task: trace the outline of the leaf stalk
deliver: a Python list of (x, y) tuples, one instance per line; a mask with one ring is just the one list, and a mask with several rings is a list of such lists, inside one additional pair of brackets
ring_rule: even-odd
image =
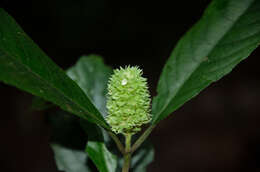
[(154, 123), (153, 125), (149, 126), (145, 131), (138, 139), (133, 145), (131, 149), (131, 151), (132, 153), (136, 151), (136, 148), (137, 150), (140, 146), (147, 138), (155, 127), (156, 126)]

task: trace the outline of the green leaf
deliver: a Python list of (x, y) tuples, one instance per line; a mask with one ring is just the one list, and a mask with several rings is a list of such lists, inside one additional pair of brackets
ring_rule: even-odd
[(190, 31), (187, 32), (178, 43), (167, 62), (164, 68), (159, 81), (157, 89), (158, 94), (154, 99), (152, 109), (153, 118), (152, 123), (155, 124), (166, 117), (197, 94), (211, 83), (216, 81), (231, 71), (239, 62), (248, 57), (253, 50), (260, 44), (260, 0), (214, 0), (205, 11), (200, 21), (195, 24)]
[[(112, 73), (112, 68), (104, 64), (104, 62), (101, 56), (95, 55), (87, 55), (89, 56), (84, 56), (80, 57), (80, 58), (75, 65), (69, 68), (66, 73), (72, 79), (76, 82), (90, 99), (105, 118), (106, 115), (106, 101), (107, 87), (107, 83), (109, 78)], [(32, 99), (32, 103), (31, 108), (34, 110), (44, 110), (49, 108), (53, 106), (53, 104), (51, 104), (43, 99), (39, 97), (35, 97)]]
[(20, 89), (58, 105), (63, 109), (77, 115), (82, 118), (87, 119), (92, 122), (96, 123), (106, 128), (109, 128), (101, 114), (95, 107), (84, 93), (75, 82), (70, 79), (61, 68), (60, 68), (52, 61), (47, 56), (25, 33), (15, 21), (12, 17), (7, 14), (3, 9), (0, 9), (0, 80), (6, 83), (17, 87)]
[(80, 150), (76, 150), (70, 149), (61, 145), (57, 144), (51, 144), (51, 146), (53, 150), (54, 151), (56, 164), (58, 168), (58, 170), (68, 172), (91, 172), (91, 171), (86, 164), (87, 158), (87, 156), (85, 152)]
[(78, 60), (76, 64), (67, 71), (68, 76), (74, 80), (81, 88), (85, 93), (92, 101), (97, 108), (102, 114), (105, 118), (106, 114), (106, 101), (107, 87), (107, 83), (109, 78), (112, 73), (112, 68), (104, 64), (102, 57), (97, 55), (89, 55), (87, 56), (83, 56)]
[(105, 131), (101, 131), (103, 130), (99, 127), (95, 125), (88, 123), (87, 122), (87, 126), (85, 123), (82, 123), (82, 125), (85, 130), (88, 134), (88, 142), (86, 147), (86, 151), (88, 155), (89, 158), (93, 161), (100, 172), (115, 172), (117, 167), (117, 157), (111, 153), (110, 153), (105, 144), (104, 135), (103, 135)]

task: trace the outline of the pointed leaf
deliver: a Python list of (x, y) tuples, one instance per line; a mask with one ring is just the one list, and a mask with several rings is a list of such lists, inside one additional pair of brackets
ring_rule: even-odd
[(32, 94), (58, 105), (63, 109), (77, 115), (82, 118), (88, 119), (89, 121), (94, 122), (106, 128), (109, 128), (101, 114), (95, 107), (84, 93), (75, 82), (70, 79), (61, 68), (60, 68), (50, 59), (46, 55), (25, 33), (15, 21), (12, 17), (7, 14), (3, 9), (0, 9), (0, 80), (6, 83), (17, 87)]
[(211, 83), (216, 81), (231, 71), (239, 62), (248, 57), (253, 50), (260, 44), (260, 0), (213, 0), (198, 23), (195, 24), (190, 31), (188, 31), (178, 43), (167, 62), (164, 68), (159, 81), (157, 89), (158, 94), (154, 99), (152, 109), (153, 118), (152, 123), (155, 124), (166, 117), (197, 94)]

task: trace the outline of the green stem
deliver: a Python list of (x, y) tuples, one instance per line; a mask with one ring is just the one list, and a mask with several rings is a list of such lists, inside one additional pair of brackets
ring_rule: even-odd
[(131, 162), (131, 139), (132, 135), (130, 134), (126, 134), (125, 137), (125, 149), (124, 158), (124, 162), (122, 170), (122, 172), (128, 172), (130, 168)]
[(155, 127), (157, 125), (151, 125), (151, 126), (146, 129), (146, 130), (138, 139), (134, 144), (131, 150), (132, 154), (136, 149), (140, 148), (139, 147), (146, 139), (150, 134)]
[(115, 142), (118, 148), (122, 154), (125, 154), (125, 149), (123, 145), (119, 139), (113, 132), (109, 131), (108, 132), (108, 133)]

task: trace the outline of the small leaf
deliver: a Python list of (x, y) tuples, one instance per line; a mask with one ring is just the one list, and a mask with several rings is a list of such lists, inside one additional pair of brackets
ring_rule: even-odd
[(89, 158), (93, 161), (100, 172), (115, 172), (117, 167), (117, 157), (111, 153), (109, 151), (106, 147), (105, 143), (104, 138), (103, 132), (101, 128), (95, 125), (88, 123), (82, 123), (82, 125), (85, 130), (88, 134), (88, 142), (86, 147), (86, 151), (88, 155)]
[(87, 156), (85, 152), (80, 150), (76, 150), (70, 149), (61, 145), (57, 144), (51, 144), (51, 146), (54, 152), (55, 156), (56, 164), (58, 168), (58, 170), (68, 172), (91, 172), (91, 171), (86, 164), (87, 160)]
[(69, 78), (62, 69), (57, 66), (25, 33), (15, 21), (12, 17), (7, 14), (3, 9), (0, 9), (0, 80), (7, 84), (13, 85), (20, 89), (28, 92), (36, 96), (38, 96), (61, 107), (62, 109), (77, 115), (82, 118), (86, 119), (108, 129), (109, 127), (100, 113), (91, 102), (89, 99), (74, 81)]
[(102, 114), (105, 118), (106, 114), (106, 103), (107, 83), (109, 78), (112, 72), (112, 68), (104, 64), (102, 57), (97, 55), (89, 55), (87, 56), (83, 56), (79, 59), (75, 65), (68, 69), (67, 73), (69, 77), (73, 79), (81, 88), (85, 93), (92, 101), (97, 108)]
[(157, 89), (158, 95), (154, 98), (152, 108), (153, 119), (151, 123), (155, 124), (166, 117), (196, 95), (210, 84), (216, 81), (231, 71), (239, 62), (248, 57), (253, 50), (260, 44), (260, 0), (213, 0), (198, 23), (195, 24), (190, 31), (186, 33), (178, 43), (167, 62), (164, 68), (159, 81)]

